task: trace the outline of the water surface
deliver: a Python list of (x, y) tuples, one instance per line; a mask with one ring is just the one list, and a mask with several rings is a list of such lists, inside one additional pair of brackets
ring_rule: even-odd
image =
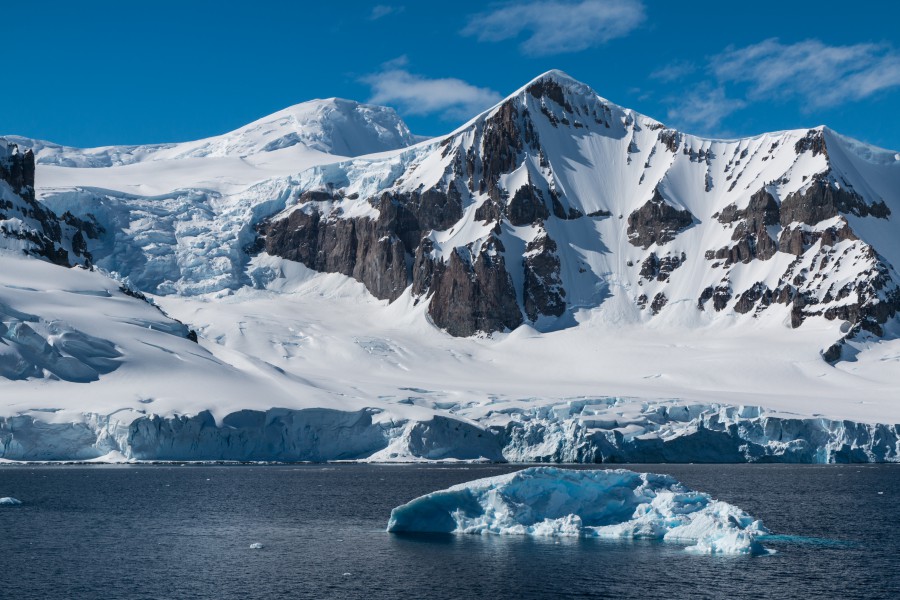
[[(900, 598), (900, 465), (638, 465), (635, 470), (670, 473), (688, 486), (738, 506), (762, 520), (775, 536), (764, 544), (778, 552), (764, 557), (703, 556), (685, 552), (680, 545), (660, 542), (477, 536), (398, 536), (383, 532), (391, 509), (417, 496), (461, 482), (523, 468), (505, 465), (445, 466), (344, 465), (198, 466), (19, 466), (0, 468), (0, 495), (22, 499), (23, 506), (0, 508), (0, 598), (364, 598), (368, 600), (404, 598), (689, 598)], [(248, 548), (257, 541), (265, 546), (259, 551)]]

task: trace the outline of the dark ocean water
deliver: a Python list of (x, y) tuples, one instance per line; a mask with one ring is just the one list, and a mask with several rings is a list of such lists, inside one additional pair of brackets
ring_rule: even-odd
[[(0, 598), (150, 598), (364, 598), (368, 600), (407, 598), (795, 598), (900, 598), (900, 465), (855, 466), (725, 465), (640, 465), (635, 470), (663, 472), (761, 518), (777, 537), (764, 543), (778, 553), (760, 557), (696, 556), (671, 543), (477, 536), (398, 536), (383, 532), (392, 508), (422, 494), (464, 481), (516, 470), (521, 466), (390, 466), (349, 464), (288, 466), (21, 466), (0, 468), (0, 495), (23, 500), (22, 507), (0, 507)], [(265, 544), (261, 551), (248, 548), (254, 542)]]

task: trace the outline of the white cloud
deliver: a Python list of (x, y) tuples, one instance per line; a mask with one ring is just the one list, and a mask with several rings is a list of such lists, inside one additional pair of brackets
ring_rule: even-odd
[(731, 48), (711, 60), (710, 67), (719, 82), (748, 83), (747, 98), (754, 100), (770, 98), (798, 99), (811, 108), (835, 106), (845, 102), (865, 99), (880, 91), (900, 85), (900, 55), (890, 45), (865, 43), (845, 46), (829, 46), (818, 40), (808, 40), (788, 45), (782, 44), (776, 39), (769, 39), (757, 44), (737, 49)]
[(706, 132), (717, 131), (723, 120), (735, 112), (745, 107), (747, 103), (743, 100), (727, 97), (724, 88), (711, 86), (707, 84), (696, 87), (689, 92), (678, 97), (668, 111), (668, 119), (680, 125), (699, 128)]
[(470, 117), (500, 101), (502, 97), (499, 93), (488, 88), (478, 87), (456, 78), (429, 78), (409, 72), (405, 67), (408, 62), (404, 56), (383, 65), (381, 71), (366, 76), (360, 79), (372, 88), (372, 94), (369, 101), (376, 104), (384, 104), (396, 106), (403, 114), (420, 115), (442, 113), (445, 118), (453, 119)]
[(721, 53), (708, 59), (705, 64), (706, 81), (696, 82), (697, 77), (687, 77), (697, 70), (692, 63), (676, 61), (652, 73), (650, 77), (665, 82), (682, 81), (682, 91), (669, 97), (668, 119), (677, 126), (697, 128), (706, 132), (718, 132), (723, 121), (732, 114), (752, 104), (775, 101), (799, 103), (801, 111), (810, 112), (868, 98), (882, 91), (900, 86), (900, 54), (889, 44), (862, 43), (853, 45), (831, 46), (817, 40), (808, 40), (786, 45), (773, 38), (741, 48), (729, 47)]
[(524, 53), (532, 55), (546, 55), (580, 51), (626, 35), (640, 25), (645, 19), (645, 10), (642, 0), (541, 0), (524, 3), (508, 4), (488, 12), (473, 15), (462, 31), (462, 35), (473, 36), (480, 41), (495, 42), (515, 38), (526, 32), (527, 37), (520, 46)]
[(679, 80), (697, 71), (697, 65), (692, 62), (683, 60), (677, 60), (658, 69), (650, 74), (650, 77), (665, 82), (671, 82)]
[(404, 11), (405, 7), (379, 4), (374, 6), (371, 11), (369, 16), (369, 20), (377, 20), (390, 15), (399, 13)]

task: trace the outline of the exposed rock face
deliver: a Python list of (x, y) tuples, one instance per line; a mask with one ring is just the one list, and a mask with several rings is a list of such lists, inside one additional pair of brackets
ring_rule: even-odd
[(748, 313), (755, 307), (757, 302), (762, 301), (762, 306), (768, 306), (772, 301), (773, 293), (763, 282), (757, 282), (749, 289), (741, 293), (735, 305), (735, 311), (742, 314)]
[(861, 217), (871, 216), (885, 219), (890, 216), (890, 209), (881, 201), (869, 205), (858, 193), (844, 187), (839, 187), (824, 174), (815, 178), (805, 191), (788, 195), (782, 202), (780, 209), (780, 222), (785, 228), (793, 223), (800, 223), (813, 225), (841, 214), (851, 214)]
[(798, 155), (804, 152), (811, 151), (813, 156), (817, 156), (819, 154), (823, 154), (827, 156), (827, 148), (825, 142), (824, 136), (821, 131), (812, 129), (807, 132), (806, 136), (797, 141), (794, 146), (795, 151)]
[(704, 289), (698, 300), (698, 310), (705, 310), (706, 301), (713, 300), (713, 307), (716, 312), (720, 311), (726, 308), (732, 297), (731, 289), (729, 285), (725, 284), (721, 284), (715, 287), (711, 286)]
[(501, 192), (497, 185), (501, 175), (512, 171), (517, 167), (519, 156), (524, 146), (524, 141), (533, 142), (530, 124), (530, 116), (525, 112), (521, 128), (519, 109), (513, 102), (506, 102), (499, 109), (496, 114), (489, 118), (485, 122), (479, 159), (482, 174), (478, 184), (479, 191), (487, 194), (495, 201), (500, 199)]
[(683, 251), (679, 256), (667, 255), (660, 258), (655, 252), (651, 252), (650, 254), (641, 265), (640, 276), (642, 281), (649, 281), (656, 280), (662, 282), (668, 282), (672, 272), (678, 268), (687, 260), (687, 256)]
[(774, 256), (778, 248), (776, 243), (769, 234), (767, 228), (779, 223), (779, 207), (773, 196), (767, 190), (763, 189), (752, 195), (747, 209), (738, 210), (734, 204), (729, 205), (720, 213), (714, 215), (721, 224), (734, 225), (732, 240), (737, 243), (707, 254), (707, 258), (725, 261), (726, 266), (735, 263), (747, 263), (754, 259), (767, 260)]
[(507, 209), (507, 216), (511, 225), (518, 226), (534, 223), (538, 220), (543, 220), (549, 218), (549, 213), (541, 191), (533, 186), (529, 184), (518, 189), (509, 203)]
[(0, 138), (0, 232), (5, 238), (19, 240), (18, 245), (25, 253), (41, 257), (56, 264), (70, 266), (74, 263), (90, 265), (91, 257), (86, 239), (97, 239), (103, 231), (96, 222), (79, 219), (67, 212), (60, 217), (37, 201), (35, 197), (35, 159), (31, 149), (21, 153), (17, 146)]
[(370, 219), (339, 219), (329, 220), (314, 210), (309, 214), (299, 210), (294, 212), (285, 220), (273, 222), (266, 230), (266, 251), (304, 264), (319, 271), (340, 273), (358, 279), (378, 298), (396, 299), (407, 286), (407, 270), (403, 244), (397, 235), (383, 227), (379, 221)]
[(492, 237), (474, 256), (471, 249), (455, 248), (447, 262), (436, 265), (432, 286), (433, 294), (429, 308), (429, 315), (453, 336), (468, 336), (480, 332), (491, 332), (518, 327), (523, 321), (514, 290), (512, 280), (506, 269), (502, 245), (498, 239)]
[(693, 217), (689, 211), (678, 209), (666, 202), (658, 190), (654, 190), (654, 197), (629, 215), (627, 232), (631, 244), (647, 249), (653, 244), (662, 245), (674, 239), (676, 235), (693, 223)]
[(530, 320), (535, 321), (542, 315), (561, 316), (565, 310), (566, 306), (565, 297), (566, 293), (562, 285), (560, 274), (560, 262), (557, 252), (557, 244), (545, 233), (537, 237), (526, 246), (525, 265), (524, 306), (526, 314)]
[(383, 194), (372, 202), (377, 208), (379, 216), (347, 219), (332, 209), (333, 195), (306, 192), (301, 198), (305, 208), (292, 211), (286, 218), (263, 222), (258, 228), (264, 237), (266, 252), (296, 261), (318, 271), (341, 273), (359, 280), (378, 298), (394, 300), (402, 294), (412, 280), (408, 264), (419, 247), (423, 230), (441, 229), (456, 221), (461, 215), (459, 194), (429, 190), (423, 193), (400, 195)]

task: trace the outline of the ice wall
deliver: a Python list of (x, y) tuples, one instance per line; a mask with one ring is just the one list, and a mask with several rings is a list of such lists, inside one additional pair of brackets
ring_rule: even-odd
[(210, 412), (165, 417), (127, 413), (108, 415), (87, 414), (63, 423), (56, 415), (37, 412), (0, 419), (0, 458), (20, 461), (89, 460), (113, 453), (135, 460), (325, 461), (334, 460), (401, 461), (442, 460), (474, 460), (553, 463), (762, 462), (812, 463), (900, 462), (900, 426), (813, 418), (792, 418), (768, 415), (760, 409), (694, 405), (646, 410), (626, 422), (589, 420), (582, 416), (517, 413), (504, 424), (478, 423), (440, 415), (421, 421), (397, 418), (379, 409), (346, 411), (318, 408), (296, 410), (276, 409), (265, 411), (246, 410), (232, 413), (217, 421)]

